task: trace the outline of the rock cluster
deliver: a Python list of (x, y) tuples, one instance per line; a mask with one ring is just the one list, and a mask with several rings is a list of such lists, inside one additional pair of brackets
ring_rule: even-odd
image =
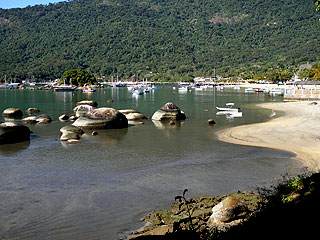
[(234, 193), (226, 196), (208, 197), (198, 197), (194, 199), (187, 199), (173, 204), (169, 210), (155, 210), (140, 220), (147, 222), (147, 225), (140, 231), (135, 232), (133, 236), (129, 239), (134, 239), (143, 236), (150, 236), (156, 231), (158, 235), (162, 235), (186, 231), (192, 231), (200, 234), (207, 234), (214, 231), (225, 231), (232, 226), (236, 225), (249, 218), (251, 213), (258, 209), (260, 200), (260, 196), (252, 193), (253, 192), (247, 192), (243, 193)]
[(53, 121), (52, 120), (51, 117), (46, 114), (40, 114), (42, 115), (34, 116), (30, 116), (23, 119), (20, 121), (30, 124), (48, 124)]

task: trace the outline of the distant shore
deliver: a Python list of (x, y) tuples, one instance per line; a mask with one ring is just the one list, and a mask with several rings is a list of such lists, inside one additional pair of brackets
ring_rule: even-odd
[(217, 132), (216, 133), (219, 140), (231, 143), (244, 145), (264, 147), (278, 149), (292, 152), (296, 154), (295, 159), (299, 161), (311, 171), (316, 171), (320, 169), (320, 106), (319, 102), (301, 101), (303, 102), (291, 102), (269, 103), (259, 104), (258, 106), (276, 111), (281, 111), (285, 113), (285, 115), (278, 118), (275, 118), (267, 122), (240, 126), (234, 127)]

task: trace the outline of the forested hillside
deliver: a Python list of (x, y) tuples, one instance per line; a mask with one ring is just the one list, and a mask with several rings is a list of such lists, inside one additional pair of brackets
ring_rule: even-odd
[(168, 0), (75, 0), (56, 4), (42, 5), (20, 9), (0, 10), (0, 80), (4, 77), (22, 79), (34, 77), (38, 79), (53, 79), (59, 77), (67, 70), (74, 68), (88, 70), (98, 76), (118, 76), (122, 78), (135, 74), (141, 78), (146, 77), (156, 79), (171, 79), (182, 76), (186, 79), (203, 75), (212, 75), (215, 67), (218, 74), (239, 74), (243, 72), (264, 72), (271, 68), (285, 68), (302, 63), (318, 61), (320, 57), (320, 34), (319, 13), (316, 12), (313, 0), (188, 0), (184, 1)]

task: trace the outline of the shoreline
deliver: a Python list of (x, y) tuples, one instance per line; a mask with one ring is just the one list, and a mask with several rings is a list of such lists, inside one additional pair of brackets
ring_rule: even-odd
[(218, 140), (230, 143), (251, 146), (264, 147), (292, 152), (297, 155), (293, 159), (298, 161), (310, 171), (316, 171), (320, 169), (320, 127), (319, 123), (320, 119), (320, 104), (310, 104), (315, 101), (303, 101), (301, 102), (291, 102), (269, 103), (257, 104), (258, 107), (284, 112), (285, 115), (266, 122), (239, 126), (230, 128), (215, 132)]

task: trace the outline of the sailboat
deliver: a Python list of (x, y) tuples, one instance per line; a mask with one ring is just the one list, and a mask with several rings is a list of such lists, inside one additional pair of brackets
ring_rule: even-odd
[(65, 77), (64, 80), (64, 84), (62, 85), (55, 86), (54, 89), (56, 92), (69, 92), (77, 90), (77, 86), (70, 85), (66, 85), (65, 82)]

